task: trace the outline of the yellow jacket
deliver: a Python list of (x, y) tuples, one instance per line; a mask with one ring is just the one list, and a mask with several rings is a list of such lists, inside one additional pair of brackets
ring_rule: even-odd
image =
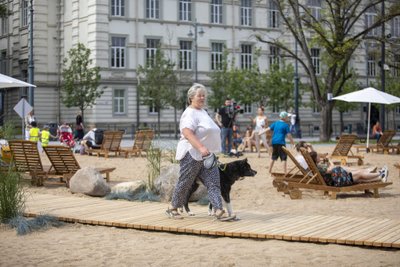
[(47, 130), (42, 130), (41, 135), (41, 142), (43, 147), (46, 147), (49, 143), (50, 136), (50, 132)]
[(40, 129), (36, 127), (32, 128), (31, 128), (29, 132), (30, 137), (30, 141), (36, 142), (40, 141), (39, 140)]

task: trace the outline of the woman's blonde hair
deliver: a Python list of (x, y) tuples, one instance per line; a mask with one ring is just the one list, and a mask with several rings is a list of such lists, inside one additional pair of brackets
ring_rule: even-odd
[(204, 85), (197, 83), (196, 83), (188, 90), (187, 95), (187, 104), (190, 105), (192, 101), (193, 97), (194, 98), (198, 91), (205, 94), (206, 98), (207, 96), (207, 91)]

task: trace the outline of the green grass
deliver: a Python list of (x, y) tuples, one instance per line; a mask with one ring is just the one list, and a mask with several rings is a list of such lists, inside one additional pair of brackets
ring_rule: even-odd
[(0, 171), (0, 222), (6, 222), (15, 217), (23, 213), (25, 206), (25, 195), (23, 187), (21, 183), (21, 178), (20, 174), (9, 169), (8, 171)]

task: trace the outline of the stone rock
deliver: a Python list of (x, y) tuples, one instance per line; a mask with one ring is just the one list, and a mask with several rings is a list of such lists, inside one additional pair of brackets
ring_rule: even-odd
[[(174, 164), (167, 167), (161, 168), (161, 175), (156, 179), (154, 183), (156, 191), (160, 196), (161, 201), (167, 202), (171, 201), (173, 192), (179, 178), (179, 171), (180, 169), (179, 164)], [(201, 182), (199, 188), (191, 195), (190, 201), (197, 201), (207, 196), (207, 190)]]
[(119, 183), (112, 187), (111, 190), (111, 194), (122, 195), (128, 195), (133, 196), (143, 191), (146, 187), (146, 186), (145, 182), (141, 180), (136, 180), (138, 181), (127, 182)]
[(104, 180), (101, 174), (93, 168), (89, 167), (86, 167), (79, 170), (74, 174), (70, 180), (70, 191), (73, 193), (82, 193), (91, 196), (97, 196), (102, 197), (108, 194), (111, 190), (108, 184)]

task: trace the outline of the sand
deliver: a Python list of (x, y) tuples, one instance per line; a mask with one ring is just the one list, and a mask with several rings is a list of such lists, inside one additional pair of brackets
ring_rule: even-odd
[[(91, 226), (76, 224), (67, 224), (60, 228), (53, 228), (23, 236), (17, 236), (15, 231), (4, 226), (0, 226), (0, 266), (180, 266), (332, 266), (400, 266), (400, 250), (370, 248), (364, 247), (268, 240), (250, 240), (234, 238), (218, 238), (132, 230), (109, 227)], [(272, 178), (268, 175), (267, 170), (270, 159), (264, 152), (259, 159), (255, 153), (246, 153), (252, 167), (259, 172), (255, 177), (245, 179), (235, 184), (232, 194), (233, 208), (237, 210), (245, 209), (260, 212), (282, 212), (296, 214), (323, 215), (341, 215), (346, 216), (388, 218), (400, 220), (400, 182), (398, 170), (394, 168), (393, 164), (400, 161), (400, 155), (365, 154), (366, 166), (389, 166), (389, 180), (394, 184), (380, 191), (381, 198), (377, 199), (358, 193), (339, 195), (337, 200), (332, 200), (315, 191), (304, 191), (302, 200), (294, 200), (276, 191), (271, 182)], [(111, 167), (117, 168), (111, 175), (111, 183), (136, 180), (147, 180), (147, 162), (145, 158), (101, 158), (77, 155), (80, 166)], [(58, 187), (28, 188), (28, 194), (40, 193), (72, 196), (66, 187)], [(333, 145), (320, 145), (315, 148), (320, 152), (331, 152)], [(277, 161), (275, 170), (282, 170), (282, 164)], [(171, 164), (167, 159), (163, 161), (163, 167)], [(220, 158), (224, 163), (234, 159)], [(79, 194), (74, 197), (87, 197)]]

